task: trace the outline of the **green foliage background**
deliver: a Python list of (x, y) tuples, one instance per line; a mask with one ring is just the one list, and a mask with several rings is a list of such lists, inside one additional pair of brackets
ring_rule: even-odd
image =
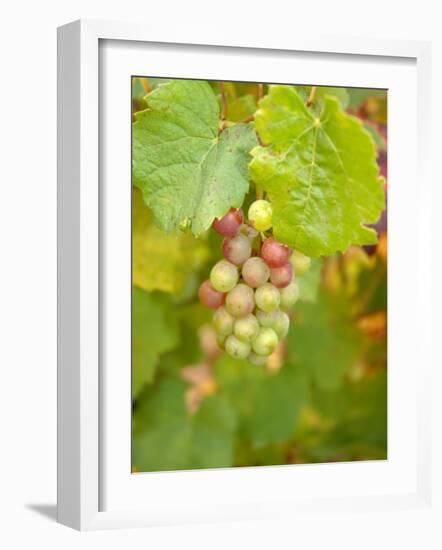
[[(300, 86), (276, 86), (223, 82), (227, 115), (223, 129), (219, 127), (222, 111), (219, 82), (169, 81), (165, 79), (133, 78), (133, 305), (132, 322), (133, 416), (132, 471), (149, 471), (379, 459), (387, 458), (387, 285), (386, 228), (366, 227), (377, 222), (385, 203), (376, 161), (381, 163), (386, 151), (386, 94), (377, 90), (319, 88), (311, 110), (305, 104), (311, 88)], [(198, 304), (197, 289), (220, 256), (221, 238), (209, 229), (213, 217), (222, 215), (231, 206), (246, 205), (255, 199), (255, 184), (267, 192), (275, 210), (275, 236), (314, 258), (309, 272), (299, 277), (300, 299), (293, 311), (289, 336), (264, 368), (230, 358), (219, 351), (210, 324), (212, 312)], [(373, 245), (379, 239), (368, 255), (362, 245)]]

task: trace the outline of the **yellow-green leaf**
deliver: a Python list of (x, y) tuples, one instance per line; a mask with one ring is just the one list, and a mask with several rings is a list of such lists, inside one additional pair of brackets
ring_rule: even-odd
[(251, 171), (253, 180), (267, 192), (273, 206), (273, 230), (277, 239), (294, 247), (309, 256), (330, 255), (338, 251), (344, 251), (352, 244), (374, 244), (377, 240), (376, 231), (366, 225), (376, 223), (384, 207), (384, 194), (376, 160), (376, 150), (373, 140), (359, 119), (349, 115), (344, 111), (335, 97), (324, 95), (321, 111), (318, 116), (306, 106), (302, 97), (293, 86), (278, 85), (271, 87), (269, 94), (260, 103), (260, 107), (255, 116), (257, 130), (265, 146), (256, 147), (252, 153)]
[(158, 290), (177, 293), (182, 290), (188, 277), (200, 268), (208, 258), (210, 253), (206, 241), (202, 239), (195, 239), (190, 233), (169, 234), (162, 231), (154, 224), (152, 214), (143, 201), (141, 193), (138, 189), (133, 189), (132, 231), (133, 239), (132, 243), (133, 255), (133, 284), (145, 290)]

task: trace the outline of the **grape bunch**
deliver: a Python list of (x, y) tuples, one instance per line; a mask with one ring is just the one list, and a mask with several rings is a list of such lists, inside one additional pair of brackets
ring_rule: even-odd
[[(287, 312), (297, 301), (299, 292), (294, 273), (292, 250), (272, 237), (265, 237), (264, 233), (272, 227), (272, 206), (267, 200), (256, 200), (250, 207), (248, 213), (248, 223), (244, 223), (244, 216), (241, 209), (231, 209), (223, 218), (213, 221), (213, 229), (224, 237), (222, 248), (224, 258), (214, 265), (210, 273), (210, 279), (203, 282), (199, 290), (199, 297), (202, 304), (215, 310), (213, 321), (219, 346), (234, 358), (248, 358), (253, 364), (264, 365), (267, 359), (275, 350), (279, 341), (287, 336), (290, 320)], [(304, 256), (306, 262), (311, 261)]]

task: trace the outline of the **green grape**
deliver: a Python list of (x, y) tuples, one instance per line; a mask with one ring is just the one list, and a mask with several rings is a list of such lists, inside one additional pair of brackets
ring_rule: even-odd
[(260, 356), (253, 352), (251, 352), (248, 357), (248, 360), (253, 364), (257, 366), (263, 366), (266, 364), (267, 360), (267, 356)]
[(245, 282), (251, 287), (256, 288), (266, 283), (269, 278), (270, 274), (270, 270), (266, 263), (262, 259), (258, 257), (252, 257), (247, 260), (244, 264), (242, 268), (242, 276)]
[(228, 312), (235, 317), (243, 317), (251, 313), (255, 306), (254, 292), (250, 287), (242, 283), (237, 285), (227, 294), (225, 306)]
[(292, 264), (296, 275), (301, 276), (309, 270), (311, 266), (311, 259), (300, 252), (295, 250), (291, 256), (290, 260)]
[(250, 225), (246, 224), (242, 224), (240, 228), (239, 232), (247, 237), (252, 241), (259, 235), (259, 231), (254, 228)]
[(227, 338), (227, 336), (226, 336), (218, 334), (216, 336), (217, 343), (220, 349), (224, 350), (225, 348), (225, 342)]
[(281, 309), (285, 310), (289, 310), (295, 304), (298, 299), (299, 295), (299, 288), (296, 282), (292, 281), (287, 287), (280, 289), (281, 305)]
[(213, 324), (216, 331), (219, 335), (226, 336), (230, 335), (233, 331), (234, 319), (228, 312), (225, 307), (221, 306), (223, 307), (218, 308), (214, 314), (213, 319)]
[(280, 292), (272, 283), (266, 283), (256, 289), (255, 294), (255, 298), (256, 304), (258, 308), (264, 311), (269, 312), (279, 308), (281, 299)]
[(256, 314), (257, 319), (261, 327), (273, 328), (275, 321), (275, 315), (278, 310), (275, 310), (268, 312), (257, 309)]
[(257, 318), (261, 327), (272, 328), (277, 334), (280, 339), (285, 338), (289, 330), (290, 320), (287, 314), (278, 309), (270, 312), (260, 311), (262, 310), (257, 310), (256, 315)]
[(274, 312), (273, 326), (271, 327), (277, 334), (280, 340), (286, 337), (288, 333), (290, 324), (290, 319), (288, 315), (284, 312), (280, 310)]
[(259, 331), (259, 324), (257, 319), (252, 313), (246, 316), (235, 321), (233, 330), (234, 334), (238, 339), (242, 341), (249, 342), (253, 341), (257, 335)]
[(261, 232), (266, 231), (272, 227), (272, 206), (268, 201), (264, 200), (257, 200), (251, 204), (248, 211), (248, 215), (249, 221), (253, 227), (257, 230)]
[(252, 344), (252, 348), (254, 352), (258, 355), (263, 356), (267, 356), (271, 354), (275, 350), (278, 343), (278, 337), (276, 332), (271, 328), (261, 327), (257, 336)]
[(239, 276), (237, 267), (231, 263), (226, 260), (222, 260), (213, 266), (210, 275), (210, 281), (214, 289), (220, 292), (228, 292), (235, 287)]
[(237, 339), (233, 334), (227, 337), (225, 344), (225, 349), (227, 353), (231, 356), (235, 358), (242, 359), (246, 358), (249, 354), (251, 350), (250, 344)]

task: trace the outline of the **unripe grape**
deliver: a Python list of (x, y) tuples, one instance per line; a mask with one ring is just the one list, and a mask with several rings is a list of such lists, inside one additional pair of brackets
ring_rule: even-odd
[(290, 324), (290, 319), (288, 315), (284, 312), (280, 310), (276, 310), (274, 314), (273, 326), (271, 327), (276, 333), (281, 340), (286, 337), (288, 333)]
[(261, 327), (257, 336), (252, 344), (252, 348), (255, 353), (261, 356), (267, 356), (271, 354), (275, 350), (278, 343), (278, 337), (275, 331), (271, 328)]
[(287, 263), (293, 251), (286, 245), (279, 242), (272, 238), (267, 238), (264, 242), (261, 248), (261, 256), (269, 267), (273, 268), (281, 267)]
[(250, 344), (237, 339), (233, 334), (227, 337), (225, 344), (225, 349), (227, 353), (231, 356), (235, 358), (242, 359), (246, 358), (249, 354), (251, 350)]
[(214, 289), (210, 281), (206, 279), (201, 285), (198, 292), (199, 298), (201, 303), (205, 306), (211, 308), (216, 309), (222, 305), (225, 301), (226, 295)]
[(299, 295), (299, 288), (296, 282), (292, 281), (287, 287), (280, 289), (281, 303), (281, 309), (286, 310), (290, 309), (295, 304), (298, 299)]
[(235, 317), (243, 317), (251, 313), (255, 306), (254, 292), (250, 287), (244, 284), (240, 283), (227, 294), (226, 301), (226, 308), (229, 313)]
[(218, 308), (213, 317), (213, 324), (217, 334), (221, 335), (226, 336), (230, 335), (233, 331), (234, 322), (234, 318), (229, 314), (225, 307)]
[(235, 321), (233, 330), (235, 335), (239, 340), (251, 343), (257, 335), (259, 331), (259, 324), (257, 319), (252, 313), (246, 316)]
[(253, 352), (251, 352), (248, 357), (248, 360), (253, 364), (257, 366), (263, 366), (266, 364), (267, 360), (267, 356), (260, 356)]
[[(281, 297), (280, 296), (280, 292), (275, 286), (270, 283), (265, 283), (265, 284), (257, 288), (255, 292), (255, 301), (258, 308), (264, 311), (269, 312), (274, 310), (278, 308), (280, 304)], [(228, 297), (225, 299), (228, 300)]]
[(311, 259), (300, 252), (295, 250), (292, 255), (290, 259), (294, 269), (296, 275), (300, 276), (306, 273), (310, 269), (311, 263)]
[(252, 288), (256, 288), (266, 283), (270, 275), (270, 271), (267, 265), (261, 258), (257, 257), (252, 257), (247, 260), (242, 267), (242, 276), (245, 282)]
[(260, 325), (260, 326), (268, 328), (273, 328), (273, 327), (275, 323), (275, 314), (276, 314), (278, 310), (268, 311), (270, 312), (263, 311), (259, 309), (257, 309), (255, 314)]
[(224, 350), (225, 348), (225, 342), (227, 338), (228, 337), (220, 334), (217, 334), (216, 337), (217, 343), (220, 349)]
[(244, 263), (250, 256), (252, 251), (251, 242), (249, 238), (239, 233), (235, 236), (231, 238), (224, 239), (222, 249), (224, 257), (230, 262), (238, 266)]
[(259, 231), (258, 231), (250, 225), (248, 224), (242, 224), (240, 228), (240, 233), (244, 235), (250, 239), (251, 240), (255, 239), (259, 234)]
[(213, 267), (210, 274), (210, 281), (215, 290), (222, 292), (227, 292), (231, 290), (235, 286), (237, 282), (239, 277), (237, 267), (231, 263), (225, 260), (221, 260), (216, 264)]
[(270, 312), (265, 312), (257, 309), (256, 316), (261, 327), (272, 328), (277, 334), (280, 339), (285, 338), (289, 330), (290, 320), (287, 314), (278, 309)]
[(240, 227), (243, 222), (243, 213), (241, 209), (237, 209), (231, 208), (222, 218), (214, 220), (212, 225), (213, 229), (223, 236), (228, 237), (232, 237), (236, 235)]
[(293, 268), (292, 263), (288, 262), (280, 267), (275, 268), (271, 268), (270, 273), (270, 280), (272, 284), (279, 288), (283, 288), (289, 285), (293, 278)]
[(272, 206), (268, 201), (264, 200), (255, 200), (250, 206), (248, 211), (248, 215), (249, 221), (253, 227), (257, 230), (261, 232), (266, 231), (272, 227)]

